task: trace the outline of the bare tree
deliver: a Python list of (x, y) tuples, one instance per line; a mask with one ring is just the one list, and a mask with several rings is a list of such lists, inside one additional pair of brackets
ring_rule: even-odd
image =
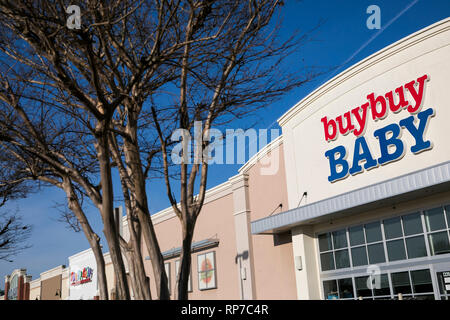
[[(22, 218), (17, 212), (11, 212), (11, 210), (3, 210), (0, 214), (0, 260), (4, 260), (12, 262), (11, 258), (20, 252), (31, 247), (26, 242), (30, 235), (31, 231), (31, 226), (23, 223)], [(36, 189), (23, 180), (23, 176), (21, 173), (21, 164), (17, 162), (0, 148), (0, 209), (9, 201), (23, 198)]]
[[(168, 159), (172, 147), (170, 136), (174, 128), (192, 131), (194, 121), (203, 121), (202, 137), (207, 138), (212, 124), (240, 117), (269, 103), (291, 89), (310, 80), (312, 75), (301, 70), (281, 71), (281, 63), (305, 38), (293, 37), (280, 44), (276, 43), (278, 26), (270, 24), (282, 1), (272, 0), (227, 1), (157, 0), (153, 1), (113, 0), (108, 1), (88, 0), (81, 2), (81, 29), (67, 29), (66, 2), (53, 0), (0, 0), (0, 148), (19, 163), (23, 181), (34, 181), (65, 190), (68, 206), (73, 214), (65, 217), (72, 221), (75, 217), (93, 249), (99, 270), (100, 297), (107, 300), (106, 280), (99, 236), (93, 231), (82, 207), (83, 199), (88, 199), (100, 213), (115, 272), (118, 299), (130, 299), (122, 252), (128, 262), (132, 289), (137, 299), (151, 299), (151, 293), (143, 265), (141, 242), (145, 243), (153, 269), (158, 299), (170, 298), (163, 259), (150, 216), (146, 184), (151, 175), (161, 169), (166, 183), (168, 198), (181, 222), (183, 236), (181, 265), (178, 284), (178, 299), (187, 299), (187, 286), (191, 260), (191, 244), (196, 221), (203, 205), (206, 188), (208, 164), (205, 159), (193, 165), (171, 166)], [(130, 236), (128, 241), (120, 237), (114, 219), (112, 170), (118, 170)], [(178, 175), (180, 182), (180, 202), (176, 201), (171, 185), (171, 178)], [(208, 139), (204, 139), (200, 153), (208, 149)], [(197, 184), (198, 196), (193, 195)]]
[(31, 247), (25, 242), (29, 238), (31, 229), (29, 225), (24, 224), (21, 217), (17, 214), (12, 214), (7, 211), (0, 213), (0, 260), (6, 260), (12, 262), (11, 257), (24, 250)]
[[(36, 179), (61, 188), (66, 192), (69, 207), (75, 214), (94, 251), (100, 272), (104, 263), (99, 244), (99, 237), (93, 231), (80, 205), (80, 196), (85, 195), (97, 207), (101, 215), (115, 273), (118, 298), (128, 300), (130, 296), (120, 246), (120, 238), (114, 221), (109, 132), (116, 109), (123, 103), (135, 104), (141, 90), (148, 91), (159, 86), (167, 75), (159, 70), (163, 60), (178, 49), (178, 45), (168, 46), (162, 42), (166, 39), (175, 40), (165, 36), (173, 12), (176, 8), (176, 1), (160, 1), (145, 3), (141, 1), (85, 1), (81, 6), (83, 14), (83, 28), (70, 30), (65, 27), (68, 16), (63, 1), (0, 1), (0, 27), (1, 31), (0, 48), (2, 55), (2, 85), (0, 97), (2, 101), (2, 147), (26, 167), (27, 179)], [(168, 298), (167, 281), (161, 257), (154, 271), (166, 289), (158, 295), (162, 298)], [(101, 286), (100, 298), (107, 299), (106, 286)], [(151, 250), (152, 257), (159, 251)], [(149, 249), (153, 248), (154, 244), (150, 242)], [(132, 229), (136, 224), (128, 224)], [(146, 272), (141, 268), (141, 275)]]
[[(161, 144), (167, 195), (176, 214), (181, 222), (182, 230), (181, 264), (178, 276), (177, 291), (178, 299), (187, 299), (188, 282), (191, 265), (191, 246), (196, 223), (204, 202), (207, 183), (210, 140), (209, 132), (213, 124), (221, 124), (236, 118), (247, 117), (251, 112), (262, 108), (292, 89), (311, 81), (318, 73), (311, 68), (288, 68), (282, 62), (308, 39), (309, 33), (301, 34), (294, 34), (285, 41), (279, 41), (279, 20), (273, 19), (282, 5), (283, 1), (269, 0), (259, 1), (229, 1), (209, 2), (209, 12), (203, 22), (205, 27), (199, 31), (196, 27), (196, 23), (204, 14), (203, 6), (196, 2), (186, 3), (190, 13), (186, 21), (179, 21), (185, 42), (182, 54), (176, 63), (180, 75), (177, 80), (178, 96), (176, 104), (166, 106), (167, 111), (161, 112), (162, 106), (156, 103), (153, 108), (153, 117)], [(187, 138), (198, 135), (200, 142), (194, 149), (194, 162), (186, 147), (186, 140), (183, 148), (180, 167), (175, 168), (170, 165), (169, 159), (173, 150), (167, 143), (173, 131), (173, 121), (163, 120), (161, 113), (167, 119), (177, 119), (177, 128), (189, 133)], [(172, 184), (173, 170), (178, 171), (180, 197), (179, 202), (175, 199)], [(199, 36), (204, 37), (206, 32), (216, 35), (198, 45), (195, 41)], [(201, 122), (202, 130), (198, 133), (193, 132), (195, 121)], [(216, 17), (226, 17), (225, 21)]]
[[(7, 163), (16, 163), (13, 173), (18, 177), (13, 180), (11, 176), (3, 181), (8, 186), (17, 183), (34, 183), (44, 187), (50, 185), (55, 186), (65, 191), (68, 205), (77, 218), (93, 250), (97, 263), (100, 295), (105, 300), (107, 296), (105, 265), (100, 244), (100, 237), (93, 231), (80, 203), (81, 189), (93, 193), (92, 197), (100, 198), (98, 187), (92, 177), (98, 169), (89, 157), (82, 157), (83, 148), (87, 141), (83, 134), (78, 133), (75, 125), (70, 125), (57, 113), (48, 110), (28, 101), (23, 93), (15, 91), (10, 85), (3, 72), (2, 77), (2, 89), (0, 93), (1, 106), (0, 111), (0, 146), (3, 157), (8, 156), (14, 160)], [(11, 166), (3, 165), (5, 172), (10, 172)], [(69, 160), (67, 158), (74, 154), (78, 155)], [(88, 149), (83, 149), (86, 154)]]
[[(82, 24), (80, 29), (66, 29), (67, 15), (63, 1), (31, 0), (10, 1), (0, 0), (0, 21), (1, 82), (0, 99), (3, 103), (0, 118), (1, 139), (3, 148), (24, 166), (25, 179), (33, 179), (61, 188), (66, 192), (68, 204), (93, 248), (100, 270), (104, 263), (99, 246), (99, 237), (93, 232), (80, 204), (83, 197), (87, 198), (99, 209), (104, 227), (103, 232), (109, 247), (114, 267), (118, 296), (121, 300), (130, 298), (121, 247), (128, 259), (135, 298), (150, 298), (149, 284), (146, 280), (140, 249), (141, 235), (150, 255), (159, 299), (169, 299), (167, 280), (162, 257), (150, 217), (145, 185), (151, 169), (152, 160), (158, 149), (141, 142), (142, 120), (150, 127), (151, 113), (141, 111), (156, 90), (177, 78), (176, 62), (185, 43), (178, 21), (186, 21), (190, 13), (183, 1), (172, 0), (150, 1), (85, 1), (81, 3)], [(112, 167), (118, 168), (126, 208), (130, 238), (128, 242), (120, 237), (114, 220)], [(205, 5), (199, 4), (195, 8), (203, 12), (192, 26), (200, 31), (211, 4), (207, 1)], [(103, 299), (107, 297), (104, 286), (100, 294)], [(197, 39), (191, 43), (206, 41), (207, 37)]]

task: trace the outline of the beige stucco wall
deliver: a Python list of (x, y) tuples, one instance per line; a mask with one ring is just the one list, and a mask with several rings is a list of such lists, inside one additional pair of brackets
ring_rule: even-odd
[(105, 265), (105, 270), (107, 283), (108, 295), (110, 299), (111, 297), (111, 293), (114, 287), (115, 283), (114, 274), (114, 270), (109, 253), (105, 254), (104, 253)]
[(68, 298), (69, 294), (69, 268), (65, 268), (62, 273), (61, 286), (61, 298), (62, 300), (66, 300)]
[[(292, 243), (289, 241), (286, 243), (275, 245), (275, 239), (273, 235), (253, 235), (252, 238), (255, 280), (256, 294), (256, 299), (296, 299), (295, 280), (293, 261)], [(249, 197), (251, 217), (251, 221), (263, 218), (269, 216), (272, 212), (275, 214), (287, 209), (288, 205), (285, 175), (284, 156), (283, 144), (281, 142), (267, 157), (267, 155), (249, 167), (245, 168), (245, 172), (249, 175)], [(274, 160), (273, 157), (278, 157), (277, 164), (278, 170), (274, 170), (274, 174), (261, 175), (261, 169), (266, 167), (268, 162), (265, 158), (269, 158), (273, 164)], [(283, 235), (282, 238), (289, 240), (291, 235)], [(279, 208), (279, 204), (283, 205)]]
[(48, 279), (42, 280), (41, 285), (42, 289), (41, 290), (41, 300), (61, 300), (61, 274), (49, 278)]
[(31, 282), (30, 283), (30, 298), (28, 299), (33, 300), (40, 299), (40, 278), (39, 278)]
[[(239, 170), (238, 174), (225, 183), (207, 191), (206, 201), (196, 225), (193, 242), (215, 237), (220, 240), (220, 246), (194, 253), (192, 257), (192, 282), (193, 292), (189, 293), (189, 299), (296, 299), (296, 294), (292, 246), (290, 234), (275, 237), (271, 235), (251, 235), (250, 222), (268, 216), (272, 211), (279, 212), (288, 206), (285, 174), (283, 145), (281, 136), (263, 149)], [(180, 224), (172, 209), (168, 208), (152, 216), (153, 221), (162, 252), (180, 247), (181, 241)], [(198, 291), (197, 264), (197, 254), (212, 251), (216, 251), (217, 289)], [(170, 265), (170, 287), (173, 299), (176, 277), (175, 262), (179, 256), (166, 260)], [(152, 293), (156, 293), (150, 261), (146, 260), (145, 264), (147, 273), (151, 279)], [(144, 245), (143, 256), (149, 256)], [(283, 208), (277, 208), (281, 203)]]
[(60, 300), (63, 298), (62, 293), (62, 275), (65, 269), (64, 264), (59, 266), (43, 272), (40, 275), (40, 300)]
[[(211, 238), (217, 238), (220, 242), (217, 247), (212, 248), (192, 254), (192, 268), (191, 272), (193, 288), (193, 292), (189, 293), (189, 299), (239, 299), (239, 292), (237, 268), (235, 260), (236, 254), (236, 247), (234, 230), (233, 209), (233, 197), (226, 183), (217, 187), (218, 191), (214, 192), (209, 191), (209, 196), (206, 201), (198, 218), (194, 234), (193, 242), (199, 241)], [(153, 220), (156, 232), (162, 252), (175, 248), (181, 247), (181, 230), (179, 220), (169, 208), (162, 213), (153, 216)], [(198, 288), (197, 263), (197, 255), (200, 253), (216, 251), (217, 289), (212, 289), (200, 291)], [(175, 276), (175, 261), (177, 258), (166, 260), (171, 263), (170, 269), (171, 291), (172, 299), (174, 296)], [(152, 292), (155, 296), (156, 291), (153, 274), (150, 261), (145, 260), (146, 271), (150, 278)], [(149, 255), (144, 247), (143, 253), (144, 257)]]

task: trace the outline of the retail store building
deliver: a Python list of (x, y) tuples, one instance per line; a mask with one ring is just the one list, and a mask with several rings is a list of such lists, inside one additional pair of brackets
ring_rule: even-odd
[[(450, 291), (450, 248), (449, 239), (450, 217), (450, 154), (449, 132), (450, 110), (449, 100), (450, 64), (450, 19), (445, 19), (399, 41), (356, 64), (323, 85), (297, 104), (278, 120), (282, 128), (289, 210), (277, 215), (253, 221), (251, 227), (253, 236), (291, 231), (294, 260), (290, 262), (295, 269), (297, 299), (316, 299), (397, 298), (422, 298), (448, 299)], [(304, 201), (298, 202), (305, 193)]]
[[(389, 46), (347, 69), (317, 89), (293, 107), (278, 120), (284, 134), (262, 150), (240, 169), (238, 174), (225, 183), (208, 191), (207, 200), (196, 229), (190, 298), (211, 299), (448, 299), (450, 290), (450, 150), (448, 127), (450, 116), (448, 89), (450, 77), (450, 20), (446, 18)], [(167, 261), (167, 269), (173, 285), (180, 241), (178, 220), (169, 208), (153, 216), (153, 220)], [(210, 260), (211, 279), (205, 284), (205, 258)]]
[(5, 275), (5, 293), (1, 300), (28, 300), (30, 289), (31, 276), (27, 274), (26, 269), (16, 269), (9, 275)]
[[(278, 120), (283, 134), (257, 153), (228, 181), (207, 191), (205, 203), (198, 220), (194, 236), (189, 299), (448, 299), (450, 295), (450, 145), (449, 141), (450, 101), (449, 93), (450, 73), (450, 19), (446, 18), (385, 48), (352, 66), (318, 88), (294, 106)], [(96, 291), (95, 262), (87, 251), (71, 257), (68, 268), (41, 274), (40, 287), (47, 276), (61, 273), (61, 286), (54, 285), (50, 291), (61, 290), (63, 298), (93, 299)], [(166, 263), (172, 297), (175, 297), (176, 276), (179, 263), (181, 235), (179, 222), (171, 207), (153, 215), (152, 219)], [(144, 262), (153, 292), (156, 292), (151, 265), (144, 247)], [(108, 291), (113, 290), (113, 269), (107, 260)], [(31, 297), (35, 297), (38, 290), (37, 282), (31, 282)], [(127, 221), (123, 217), (123, 236), (127, 238)], [(75, 276), (83, 273), (86, 269), (86, 283)]]

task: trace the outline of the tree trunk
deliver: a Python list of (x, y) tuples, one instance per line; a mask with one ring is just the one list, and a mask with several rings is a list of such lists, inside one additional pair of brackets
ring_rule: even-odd
[(140, 223), (135, 214), (136, 206), (136, 202), (131, 200), (130, 193), (130, 185), (131, 181), (129, 176), (122, 161), (116, 139), (114, 135), (110, 135), (110, 140), (111, 154), (116, 164), (119, 173), (123, 196), (126, 209), (126, 214), (128, 225), (129, 237), (127, 244), (124, 239), (121, 239), (122, 248), (123, 248), (127, 251), (126, 258), (130, 267), (130, 277), (132, 281), (132, 287), (134, 294), (134, 298), (138, 300), (151, 300), (150, 284), (148, 283), (142, 258), (141, 241), (141, 228)]
[(154, 272), (155, 279), (155, 283), (157, 287), (158, 296), (160, 300), (170, 300), (170, 293), (168, 289), (168, 279), (165, 270), (164, 264), (164, 260), (157, 242), (155, 232), (148, 213), (140, 212), (139, 217), (140, 221), (142, 221), (143, 229), (144, 240), (146, 244)]
[(178, 282), (177, 286), (178, 296), (178, 300), (188, 300), (188, 284), (191, 267), (191, 249), (194, 230), (193, 226), (196, 224), (183, 223), (183, 240), (180, 259), (180, 269), (178, 272)]
[(143, 300), (139, 284), (136, 278), (136, 271), (132, 249), (123, 248), (125, 252), (125, 257), (127, 261), (128, 265), (129, 273), (129, 281), (130, 281), (134, 299), (137, 300)]
[(120, 248), (119, 237), (114, 218), (113, 203), (113, 193), (110, 160), (108, 145), (108, 138), (106, 133), (102, 132), (98, 138), (98, 157), (100, 169), (100, 178), (102, 189), (102, 204), (101, 206), (102, 218), (104, 226), (103, 232), (108, 243), (111, 258), (114, 269), (116, 283), (117, 297), (120, 300), (129, 300), (130, 298), (128, 283), (124, 264)]
[(92, 240), (88, 237), (90, 244), (94, 254), (97, 266), (97, 275), (99, 290), (99, 300), (108, 300), (108, 294), (106, 274), (104, 257), (102, 251), (100, 244), (100, 238), (96, 235), (96, 239), (92, 239)]
[(147, 277), (145, 271), (141, 249), (141, 243), (139, 236), (136, 240), (132, 240), (133, 253), (135, 262), (135, 274), (137, 282), (141, 291), (142, 299), (145, 300), (151, 300), (151, 295), (150, 286), (147, 280), (146, 281)]
[(135, 300), (151, 300), (151, 295), (149, 283), (148, 283), (143, 262), (140, 245), (140, 237), (137, 236), (136, 228), (133, 225), (132, 221), (128, 216), (128, 222), (130, 234), (130, 239), (128, 243), (126, 250), (126, 258), (128, 263), (131, 282)]
[(100, 244), (100, 239), (96, 233), (92, 229), (79, 203), (78, 198), (73, 189), (70, 179), (66, 177), (63, 183), (63, 187), (67, 195), (69, 209), (75, 214), (88, 241), (93, 251), (96, 261), (97, 266), (99, 291), (100, 300), (108, 300), (108, 294), (104, 258)]
[[(137, 146), (129, 142), (125, 142), (125, 152), (127, 163), (129, 163), (129, 175), (132, 177), (135, 188), (136, 213), (140, 222), (144, 239), (150, 258), (155, 279), (157, 294), (160, 300), (170, 300), (170, 293), (168, 289), (168, 281), (164, 266), (164, 262), (156, 236), (149, 212), (146, 192), (145, 187), (145, 181), (142, 170), (142, 165), (137, 147)], [(129, 133), (133, 138), (136, 144), (137, 142), (137, 138), (135, 130), (129, 128)], [(132, 119), (128, 121), (132, 124)]]

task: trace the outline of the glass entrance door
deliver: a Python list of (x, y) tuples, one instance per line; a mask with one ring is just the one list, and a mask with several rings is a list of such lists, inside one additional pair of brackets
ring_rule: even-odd
[(450, 300), (450, 270), (448, 271), (438, 272), (436, 273), (438, 282), (439, 290), (439, 292), (441, 300)]

